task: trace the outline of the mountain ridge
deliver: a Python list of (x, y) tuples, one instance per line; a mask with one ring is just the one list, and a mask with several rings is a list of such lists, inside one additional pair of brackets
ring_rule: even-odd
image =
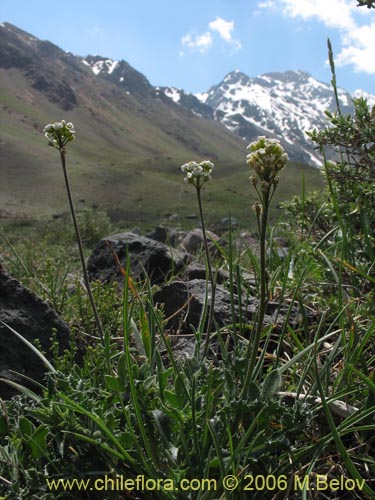
[[(56, 158), (52, 149), (48, 147), (42, 132), (45, 124), (64, 119), (75, 124), (76, 140), (69, 147), (69, 161), (72, 166), (71, 176), (75, 186), (76, 202), (84, 206), (110, 207), (117, 217), (124, 216), (140, 220), (150, 216), (156, 217), (163, 213), (163, 206), (168, 206), (167, 212), (172, 212), (181, 188), (181, 174), (178, 167), (187, 161), (209, 159), (216, 162), (219, 170), (229, 163), (239, 169), (243, 164), (245, 144), (217, 121), (204, 119), (176, 104), (153, 87), (144, 76), (124, 61), (112, 67), (109, 75), (101, 74), (95, 75), (88, 61), (82, 62), (83, 58), (64, 51), (51, 42), (43, 41), (8, 23), (3, 23), (0, 27), (0, 123), (1, 130), (0, 153), (2, 160), (0, 167), (0, 216), (17, 213), (26, 216), (64, 210), (66, 202)], [(53, 196), (53, 208), (44, 201), (47, 193)], [(157, 192), (163, 193), (163, 203), (157, 206)], [(92, 57), (91, 63), (97, 65), (101, 57)], [(187, 206), (180, 209), (184, 212), (190, 210)]]
[[(264, 134), (265, 129), (239, 113), (241, 106), (248, 106), (236, 95), (231, 103), (227, 98), (226, 91), (244, 91), (247, 75), (234, 72), (226, 77), (227, 90), (220, 85), (212, 86), (213, 93), (204, 103), (202, 96), (167, 87), (154, 87), (145, 76), (127, 63), (98, 55), (76, 56), (47, 41), (43, 41), (8, 23), (1, 23), (0, 28), (0, 124), (2, 131), (0, 150), (2, 161), (0, 168), (0, 217), (16, 213), (24, 215), (60, 213), (66, 205), (60, 170), (56, 168), (57, 160), (41, 134), (45, 124), (63, 119), (75, 123), (77, 140), (69, 148), (69, 161), (73, 166), (71, 173), (76, 201), (81, 207), (90, 206), (109, 208), (116, 218), (123, 216), (134, 220), (159, 219), (165, 213), (172, 214), (177, 203), (180, 214), (191, 214), (192, 194), (182, 184), (178, 166), (187, 161), (209, 159), (215, 162), (215, 184), (209, 191), (216, 191), (217, 201), (213, 213), (219, 213), (223, 208), (223, 201), (227, 199), (227, 191), (235, 192), (236, 196), (231, 205), (232, 214), (245, 211), (248, 204), (247, 182), (248, 178), (245, 163), (247, 141)], [(310, 185), (322, 185), (318, 173), (309, 172), (301, 165), (289, 164), (290, 175), (295, 181), (280, 187), (279, 192), (287, 196), (298, 192), (298, 178), (302, 169), (308, 178), (315, 179)], [(263, 77), (258, 82), (271, 89), (273, 83)], [(46, 192), (53, 198), (53, 208), (45, 203)], [(243, 78), (242, 89), (237, 86), (239, 77)], [(277, 130), (271, 130), (271, 135), (277, 135)], [(241, 135), (241, 127), (247, 132)], [(300, 151), (297, 143), (294, 150)], [(291, 159), (300, 159), (297, 154)]]
[[(211, 87), (206, 92), (194, 94), (198, 100), (212, 109), (213, 117), (218, 121), (222, 123), (230, 130), (248, 142), (253, 140), (259, 135), (268, 135), (280, 139), (292, 160), (315, 165), (321, 165), (321, 157), (316, 151), (306, 132), (328, 126), (325, 111), (335, 111), (336, 107), (335, 97), (332, 87), (328, 84), (318, 81), (310, 74), (302, 70), (281, 72), (269, 72), (252, 78), (237, 69), (226, 75), (221, 82)], [(339, 87), (338, 94), (343, 113), (353, 113), (352, 99), (362, 96), (366, 97), (371, 105), (375, 104), (375, 97), (368, 93), (358, 90), (352, 94)], [(185, 106), (186, 100), (179, 99), (179, 90), (173, 88), (173, 100)], [(165, 95), (171, 95), (170, 88), (164, 88)]]
[[(66, 111), (72, 110), (78, 104), (73, 85), (69, 85), (69, 78), (56, 79), (56, 73), (50, 69), (41, 73), (42, 60), (54, 58), (74, 67), (74, 71), (80, 73), (91, 70), (91, 75), (114, 85), (123, 92), (119, 97), (132, 95), (139, 99), (158, 100), (167, 106), (171, 103), (199, 118), (222, 124), (232, 133), (248, 143), (260, 135), (268, 135), (280, 139), (292, 160), (317, 166), (321, 164), (321, 158), (306, 133), (316, 128), (321, 128), (327, 125), (325, 111), (334, 111), (336, 104), (333, 90), (329, 84), (318, 81), (310, 74), (302, 70), (290, 70), (283, 72), (268, 72), (251, 78), (240, 70), (231, 71), (217, 84), (213, 85), (205, 92), (193, 94), (177, 88), (153, 86), (145, 76), (123, 60), (118, 61), (100, 55), (76, 56), (68, 52), (62, 53), (61, 49), (49, 41), (42, 41), (22, 30), (8, 23), (2, 23), (3, 30), (15, 35), (23, 47), (23, 51), (14, 43), (5, 51), (0, 45), (0, 66), (7, 68), (14, 66), (20, 68), (27, 68), (26, 76), (32, 81), (32, 87), (42, 92), (53, 102)], [(343, 113), (353, 113), (352, 99), (364, 95), (370, 103), (375, 104), (375, 97), (368, 93), (358, 90), (351, 94), (340, 87), (338, 91)], [(33, 57), (24, 56), (28, 49), (32, 51)], [(218, 156), (213, 154), (213, 159)]]

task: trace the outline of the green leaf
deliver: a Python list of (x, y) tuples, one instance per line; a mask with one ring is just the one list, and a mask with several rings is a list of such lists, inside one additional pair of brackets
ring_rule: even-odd
[(164, 389), (164, 396), (166, 400), (172, 407), (176, 409), (180, 409), (181, 407), (181, 397), (179, 396), (174, 392), (166, 389), (165, 391)]
[(263, 384), (262, 389), (261, 396), (263, 400), (268, 401), (272, 398), (279, 388), (281, 383), (281, 376), (279, 370), (275, 370), (271, 371), (266, 378)]
[(171, 366), (170, 368), (162, 372), (160, 370), (158, 374), (159, 378), (159, 387), (161, 392), (163, 392), (167, 386), (172, 373), (173, 372), (173, 368)]
[(111, 375), (105, 375), (105, 379), (106, 387), (111, 391), (118, 392), (122, 392), (124, 391), (124, 387), (119, 378)]
[(47, 446), (46, 439), (48, 432), (48, 428), (41, 424), (36, 430), (31, 438), (28, 443), (31, 448), (32, 457), (36, 459), (43, 457), (47, 455)]
[(19, 420), (18, 425), (21, 433), (23, 437), (27, 439), (27, 440), (30, 439), (35, 429), (33, 424), (30, 420), (25, 417), (21, 417)]
[(181, 374), (175, 378), (175, 393), (179, 399), (181, 409), (184, 405), (186, 401), (186, 394), (187, 392), (186, 385), (183, 380)]

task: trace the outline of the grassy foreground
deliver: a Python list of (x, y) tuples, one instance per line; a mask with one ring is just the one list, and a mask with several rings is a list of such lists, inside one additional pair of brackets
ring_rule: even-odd
[[(0, 431), (0, 492), (6, 499), (158, 499), (162, 500), (247, 499), (374, 498), (375, 385), (373, 380), (375, 316), (373, 309), (373, 238), (368, 230), (374, 221), (372, 208), (366, 204), (369, 197), (367, 180), (343, 185), (340, 175), (347, 167), (346, 162), (325, 165), (327, 184), (320, 192), (297, 196), (285, 203), (280, 221), (269, 225), (263, 213), (277, 203), (276, 195), (289, 187), (294, 170), (288, 165), (278, 176), (264, 173), (255, 159), (259, 204), (251, 220), (250, 196), (240, 203), (238, 193), (228, 193), (234, 205), (248, 206), (249, 226), (260, 231), (260, 253), (239, 242), (240, 236), (230, 229), (225, 236), (228, 244), (220, 246), (211, 267), (229, 272), (225, 286), (231, 295), (232, 310), (252, 297), (259, 298), (259, 308), (251, 322), (233, 314), (233, 322), (222, 329), (213, 323), (210, 346), (205, 355), (207, 309), (193, 336), (195, 354), (187, 359), (178, 359), (162, 308), (156, 307), (152, 298), (157, 287), (146, 279), (134, 284), (126, 267), (123, 286), (91, 284), (104, 334), (103, 343), (86, 294), (79, 278), (74, 236), (61, 219), (39, 233), (40, 242), (32, 247), (25, 227), (15, 235), (7, 228), (2, 253), (5, 266), (50, 302), (70, 325), (73, 335), (71, 350), (60, 357), (55, 346), (48, 363), (40, 351), (40, 361), (49, 367), (45, 386), (21, 391), (21, 395), (1, 404)], [(108, 216), (87, 213), (80, 218), (83, 240), (90, 246), (110, 223)], [(220, 182), (233, 189), (234, 171), (227, 177), (218, 168), (218, 176), (202, 192), (204, 212), (214, 219), (208, 199), (215, 197)], [(264, 309), (270, 299), (276, 304), (277, 324), (263, 324)], [(288, 239), (287, 256), (279, 255), (277, 235)], [(80, 363), (75, 362), (75, 353), (83, 348), (85, 353)], [(250, 191), (249, 170), (240, 174)], [(188, 213), (197, 209), (192, 196)], [(333, 122), (333, 132), (340, 126)], [(256, 277), (249, 282), (249, 272)]]

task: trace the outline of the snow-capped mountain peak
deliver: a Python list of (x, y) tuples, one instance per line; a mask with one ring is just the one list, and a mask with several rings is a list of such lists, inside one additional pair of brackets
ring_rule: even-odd
[[(229, 72), (220, 83), (211, 87), (207, 92), (195, 94), (196, 98), (207, 107), (211, 107), (213, 111), (213, 117), (222, 123), (233, 132), (247, 141), (252, 141), (259, 135), (266, 135), (278, 138), (286, 148), (291, 159), (316, 165), (321, 164), (321, 158), (306, 133), (316, 128), (322, 128), (328, 124), (325, 110), (334, 111), (336, 107), (334, 94), (331, 86), (317, 80), (304, 70), (268, 73), (251, 78), (239, 70)], [(343, 89), (338, 89), (342, 113), (349, 113), (353, 111), (352, 96)], [(177, 89), (173, 89), (173, 100), (186, 107), (178, 95)], [(361, 95), (373, 99), (375, 104), (375, 96), (365, 95), (362, 91)], [(171, 93), (165, 95), (172, 97)]]

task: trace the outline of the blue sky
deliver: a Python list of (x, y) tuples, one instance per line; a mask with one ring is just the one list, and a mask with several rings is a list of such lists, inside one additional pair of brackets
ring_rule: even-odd
[(237, 69), (251, 76), (274, 71), (305, 70), (321, 81), (330, 82), (330, 73), (327, 63), (326, 39), (330, 37), (334, 48), (339, 86), (351, 91), (361, 88), (375, 95), (375, 55), (371, 47), (375, 48), (375, 10), (356, 7), (356, 0), (189, 0), (184, 2), (177, 0), (66, 0), (62, 2), (39, 0), (0, 0), (0, 22), (7, 21), (42, 39), (48, 39), (65, 50), (77, 55), (98, 54), (117, 60), (124, 59), (148, 78), (153, 85), (175, 86), (191, 92), (204, 92), (212, 85), (220, 82), (228, 72)]

